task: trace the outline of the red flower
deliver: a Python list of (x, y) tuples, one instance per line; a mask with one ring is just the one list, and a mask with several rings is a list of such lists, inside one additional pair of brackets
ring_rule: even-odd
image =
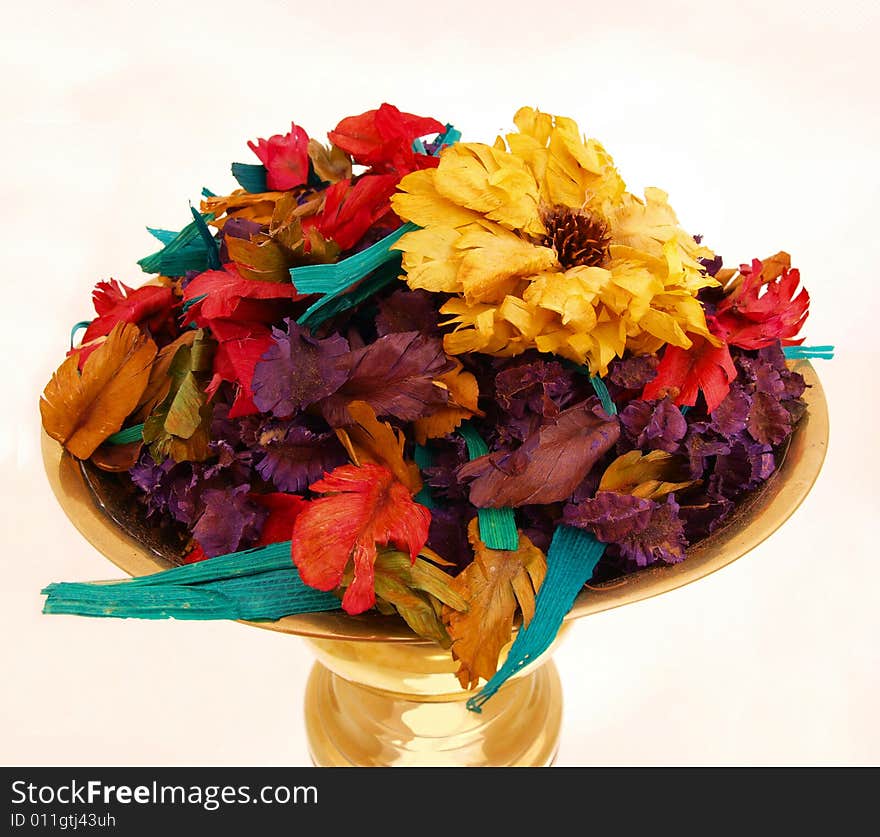
[(766, 276), (763, 263), (757, 259), (753, 259), (751, 266), (741, 265), (742, 284), (718, 304), (711, 329), (729, 344), (746, 349), (760, 349), (781, 340), (783, 345), (797, 345), (804, 339), (795, 339), (808, 315), (810, 298), (805, 288), (795, 295), (800, 279), (799, 270), (777, 265), (776, 275)]
[(699, 390), (703, 392), (707, 405), (707, 409), (710, 413), (724, 400), (737, 373), (726, 342), (717, 347), (701, 336), (689, 335), (694, 343), (689, 350), (667, 344), (657, 370), (657, 376), (645, 386), (641, 397), (646, 400), (657, 400), (669, 395), (677, 405), (695, 406)]
[[(396, 190), (399, 177), (395, 174), (368, 174), (361, 177), (352, 184), (351, 180), (339, 181), (326, 189), (323, 210), (316, 220), (317, 229), (323, 236), (336, 242), (343, 251), (350, 249), (359, 242), (366, 232), (385, 216), (390, 214), (390, 199)], [(390, 220), (393, 229), (402, 222), (394, 215)]]
[(283, 135), (273, 135), (267, 140), (258, 138), (257, 145), (250, 141), (248, 145), (267, 169), (267, 187), (271, 190), (289, 190), (306, 183), (309, 171), (308, 143), (309, 139), (304, 129), (291, 122), (291, 131)]
[(174, 305), (174, 297), (170, 288), (158, 285), (147, 285), (134, 290), (114, 279), (97, 283), (92, 295), (95, 310), (98, 316), (88, 327), (81, 341), (83, 347), (80, 351), (79, 360), (80, 369), (97, 345), (86, 345), (102, 337), (106, 337), (119, 322), (137, 324), (154, 336), (166, 329), (173, 338), (177, 331), (172, 312)]
[(410, 490), (396, 479), (388, 468), (373, 464), (341, 466), (310, 486), (311, 491), (328, 495), (309, 502), (307, 509), (299, 514), (294, 525), (292, 549), (292, 557), (305, 583), (320, 590), (334, 590), (341, 584), (349, 561), (353, 562), (353, 579), (342, 599), (343, 608), (350, 614), (361, 613), (375, 604), (374, 565), (378, 545), (393, 545), (409, 554), (413, 562), (426, 542), (431, 518), (429, 510), (413, 501)]
[(412, 146), (414, 140), (425, 135), (442, 133), (446, 126), (434, 119), (402, 112), (392, 105), (385, 103), (377, 109), (343, 119), (328, 136), (333, 143), (350, 154), (357, 163), (372, 167), (378, 171), (395, 171), (401, 176), (417, 169), (437, 166), (437, 158), (414, 152)]
[(231, 419), (260, 412), (253, 402), (252, 381), (256, 364), (273, 343), (269, 326), (256, 322), (246, 322), (242, 323), (231, 320), (216, 320), (211, 322), (211, 330), (218, 343), (213, 360), (213, 377), (206, 389), (207, 394), (213, 396), (223, 381), (234, 382), (237, 386), (236, 395), (228, 414)]

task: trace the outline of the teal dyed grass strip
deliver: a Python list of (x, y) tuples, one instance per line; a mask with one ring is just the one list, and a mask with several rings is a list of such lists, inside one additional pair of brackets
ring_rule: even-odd
[(420, 138), (416, 138), (412, 144), (412, 148), (415, 153), (418, 153), (423, 155), (427, 155), (427, 151), (423, 142)]
[(438, 139), (436, 148), (434, 152), (434, 156), (438, 155), (443, 148), (447, 146), (452, 145), (459, 141), (462, 135), (460, 131), (456, 129), (450, 124), (447, 123), (445, 132)]
[[(426, 446), (416, 444), (414, 451), (414, 460), (420, 471), (423, 472), (432, 466), (433, 458), (431, 450)], [(414, 496), (414, 500), (429, 509), (436, 508), (437, 504), (433, 496), (430, 486), (425, 482), (419, 492)]]
[(231, 166), (231, 172), (234, 178), (245, 191), (252, 194), (264, 193), (268, 190), (267, 183), (267, 169), (261, 164), (250, 164), (233, 162)]
[(604, 409), (610, 415), (616, 415), (618, 412), (616, 405), (611, 398), (610, 394), (603, 380), (598, 376), (590, 376), (590, 382)]
[(369, 273), (400, 255), (390, 248), (405, 234), (419, 228), (408, 222), (368, 248), (336, 263), (295, 267), (290, 270), (291, 279), (298, 292), (305, 294), (337, 294), (346, 290)]
[(206, 255), (209, 269), (214, 270), (221, 270), (221, 264), (219, 250), (219, 242), (215, 239), (201, 214), (196, 209), (191, 206), (190, 208), (194, 221), (194, 223), (205, 246)]
[(207, 297), (207, 294), (202, 294), (185, 301), (184, 301), (181, 307), (182, 313), (186, 313), (193, 306)]
[(87, 329), (90, 325), (92, 321), (81, 321), (77, 323), (72, 327), (70, 335), (70, 344), (71, 350), (74, 346), (76, 341), (76, 335), (80, 330)]
[(479, 713), (484, 705), (507, 680), (546, 651), (555, 639), (566, 615), (571, 608), (577, 595), (591, 577), (606, 547), (589, 532), (561, 524), (555, 531), (547, 556), (547, 574), (537, 594), (535, 614), (527, 627), (521, 628), (516, 637), (505, 662), (478, 694), (467, 701), (467, 709)]
[(783, 354), (788, 359), (823, 359), (828, 360), (833, 359), (835, 346), (831, 345), (824, 345), (820, 346), (793, 346), (783, 347)]
[(686, 415), (687, 413), (691, 408), (689, 405), (681, 405), (679, 409), (682, 415)]
[[(478, 509), (478, 519), (481, 539), (489, 548), (504, 550), (514, 550), (518, 547), (519, 537), (516, 525), (514, 510), (508, 506), (503, 508), (484, 508)], [(469, 458), (472, 460), (489, 453), (488, 446), (473, 426), (465, 421), (458, 429), (458, 433), (466, 442)]]
[[(158, 274), (174, 277), (182, 276), (191, 270), (203, 271), (208, 269), (209, 259), (208, 250), (198, 227), (194, 222), (189, 224), (179, 232), (158, 251), (138, 261), (138, 264), (145, 273)], [(214, 220), (213, 212), (201, 216), (205, 222)]]
[(320, 324), (344, 311), (356, 306), (396, 280), (400, 273), (401, 258), (396, 257), (352, 289), (346, 288), (334, 294), (327, 294), (311, 305), (297, 320), (298, 324), (314, 329)]
[(129, 444), (143, 439), (143, 431), (144, 425), (141, 423), (121, 430), (113, 434), (105, 440), (105, 443), (116, 445)]
[[(211, 198), (216, 197), (216, 194), (206, 187), (202, 187), (201, 193), (204, 198)], [(212, 218), (208, 220), (213, 220)]]
[(315, 590), (303, 583), (291, 561), (289, 541), (169, 569), (146, 577), (114, 582), (76, 583), (58, 583), (47, 586), (42, 592), (47, 597), (43, 613), (123, 618), (225, 619), (273, 620), (292, 614), (334, 610), (340, 608), (340, 600), (333, 594)]
[(146, 227), (147, 231), (155, 238), (163, 244), (169, 244), (178, 234), (177, 232), (156, 228)]

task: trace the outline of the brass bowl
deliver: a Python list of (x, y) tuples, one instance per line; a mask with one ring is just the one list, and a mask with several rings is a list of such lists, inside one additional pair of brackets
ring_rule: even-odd
[[(401, 620), (372, 613), (352, 617), (342, 612), (291, 615), (272, 623), (246, 623), (254, 626), (307, 638), (317, 658), (306, 693), (306, 722), (313, 761), (319, 765), (539, 765), (552, 763), (557, 748), (561, 718), (561, 687), (549, 652), (506, 684), (479, 715), (467, 711), (464, 704), (472, 692), (462, 692), (454, 675), (457, 666), (447, 651), (414, 635)], [(796, 368), (805, 376), (807, 409), (769, 481), (741, 501), (722, 527), (688, 550), (688, 558), (681, 564), (654, 566), (581, 592), (566, 620), (574, 619), (645, 599), (680, 587), (726, 566), (765, 540), (788, 519), (808, 494), (819, 473), (827, 449), (829, 426), (825, 394), (811, 363), (799, 362)], [(134, 577), (173, 567), (173, 552), (145, 523), (114, 480), (74, 459), (44, 433), (41, 441), (44, 463), (54, 494), (72, 523), (103, 556)]]

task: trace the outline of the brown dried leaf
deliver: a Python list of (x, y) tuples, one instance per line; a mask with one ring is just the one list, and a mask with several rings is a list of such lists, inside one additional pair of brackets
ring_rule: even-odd
[(344, 428), (339, 428), (334, 431), (355, 465), (359, 465), (365, 462), (384, 465), (414, 494), (421, 490), (422, 484), (419, 470), (415, 463), (405, 461), (403, 453), (405, 441), (402, 433), (393, 429), (389, 423), (378, 421), (375, 412), (365, 401), (353, 401), (348, 406), (348, 411), (354, 423)]
[(68, 451), (81, 460), (89, 458), (103, 441), (122, 428), (124, 421), (135, 409), (147, 385), (152, 364), (157, 352), (155, 343), (134, 324), (120, 323), (115, 326), (104, 342), (86, 360), (81, 375), (78, 369), (78, 354), (73, 354), (64, 361), (45, 388), (40, 404), (43, 426), (48, 434), (63, 444)]
[(110, 472), (122, 472), (130, 470), (136, 463), (139, 458), (143, 445), (143, 441), (138, 441), (127, 444), (118, 444), (104, 443), (98, 447), (92, 455), (90, 461), (100, 469)]
[(250, 241), (241, 238), (227, 237), (226, 244), (230, 259), (235, 262), (239, 273), (244, 278), (259, 281), (281, 283), (290, 282), (289, 268), (294, 265), (295, 260), (289, 250), (270, 238), (260, 237)]
[(315, 139), (311, 139), (308, 144), (308, 154), (312, 162), (315, 173), (323, 180), (332, 184), (351, 177), (352, 173), (352, 161), (346, 152), (333, 144), (328, 148), (323, 145)]
[(518, 549), (510, 551), (489, 549), (480, 539), (478, 521), (475, 517), (469, 525), (468, 536), (475, 553), (474, 561), (452, 581), (450, 587), (469, 605), (466, 613), (445, 607), (443, 616), (447, 631), (452, 641), (452, 655), (460, 664), (458, 678), (463, 688), (474, 688), (481, 678), (488, 681), (497, 670), (499, 654), (512, 638), (514, 619), (518, 606), (523, 615), (523, 624), (527, 625), (534, 613), (535, 595), (543, 582), (546, 571), (546, 560), (542, 551), (533, 545), (527, 537), (520, 532)]

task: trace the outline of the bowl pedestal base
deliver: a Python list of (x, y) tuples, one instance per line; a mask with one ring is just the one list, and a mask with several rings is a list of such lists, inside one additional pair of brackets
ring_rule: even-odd
[(477, 713), (468, 710), (465, 701), (475, 693), (461, 691), (454, 677), (456, 665), (449, 654), (436, 645), (310, 640), (319, 658), (310, 675), (305, 698), (305, 717), (311, 755), (315, 766), (550, 766), (557, 753), (562, 714), (562, 689), (555, 665), (549, 661), (511, 680)]

